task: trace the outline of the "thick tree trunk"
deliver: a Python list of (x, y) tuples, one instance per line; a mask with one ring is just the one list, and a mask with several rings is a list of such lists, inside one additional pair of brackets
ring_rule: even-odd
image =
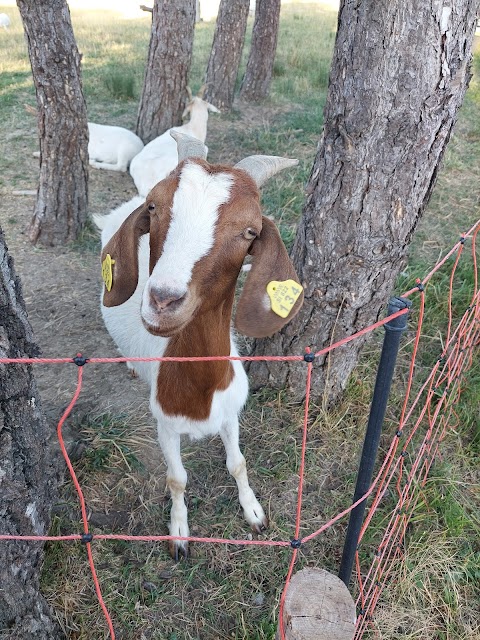
[[(417, 223), (430, 197), (439, 167), (470, 78), (471, 47), (475, 29), (478, 0), (452, 0), (448, 7), (434, 0), (366, 0), (360, 3), (344, 0), (341, 4), (322, 135), (307, 189), (308, 194), (293, 250), (294, 263), (305, 289), (305, 302), (302, 310), (283, 332), (272, 339), (257, 341), (255, 354), (302, 352), (306, 344), (317, 350), (372, 323), (383, 315), (397, 276), (405, 263), (408, 247)], [(328, 400), (334, 400), (344, 388), (357, 360), (363, 340), (357, 340), (331, 354), (328, 366), (323, 358), (315, 367), (314, 388), (317, 398), (325, 389)], [(250, 368), (254, 387), (268, 383), (290, 387), (298, 397), (303, 396), (305, 380), (302, 366), (275, 366), (263, 365)]]
[(61, 245), (76, 238), (87, 218), (88, 182), (88, 134), (86, 108), (81, 85), (80, 59), (72, 28), (69, 11), (66, 0), (17, 0), (24, 27), (36, 91), (40, 145), (40, 175), (37, 199), (29, 232), (30, 240), (47, 245)]
[(137, 122), (137, 133), (146, 144), (173, 126), (180, 125), (187, 95), (187, 81), (191, 64), (195, 21), (195, 0), (155, 0), (152, 22), (152, 29), (146, 71)]
[(236, 80), (241, 59), (244, 41), (249, 8), (249, 0), (221, 0), (214, 35), (213, 42), (206, 73), (205, 80), (207, 86), (205, 98), (221, 110), (229, 110), (233, 103)]
[[(41, 411), (40, 402), (30, 365), (0, 365), (0, 533), (11, 535), (45, 535), (48, 530), (51, 506), (55, 490), (53, 467), (48, 461), (47, 440), (47, 427)], [(39, 592), (39, 571), (43, 554), (43, 544), (17, 541), (0, 542), (0, 639), (5, 640), (51, 640), (64, 637), (53, 620), (47, 604)], [(23, 302), (20, 283), (14, 272), (12, 262), (8, 255), (3, 234), (0, 229), (0, 358), (34, 357), (38, 354)]]
[(280, 0), (257, 0), (255, 18), (252, 34), (251, 47), (245, 73), (240, 91), (240, 98), (251, 101), (258, 101), (266, 98), (269, 92), (272, 77), (275, 58), (277, 43), (281, 4)]

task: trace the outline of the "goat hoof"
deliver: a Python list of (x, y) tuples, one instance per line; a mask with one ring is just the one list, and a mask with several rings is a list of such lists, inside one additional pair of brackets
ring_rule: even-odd
[(186, 559), (188, 559), (190, 555), (188, 542), (172, 540), (173, 541), (169, 541), (169, 551), (172, 558), (175, 562), (179, 562), (182, 556)]
[(268, 520), (265, 516), (260, 523), (258, 523), (252, 524), (252, 529), (254, 533), (259, 534), (260, 534), (268, 528), (269, 524)]

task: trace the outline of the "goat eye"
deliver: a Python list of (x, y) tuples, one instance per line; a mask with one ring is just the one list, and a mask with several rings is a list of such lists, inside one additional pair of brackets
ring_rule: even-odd
[(154, 203), (150, 203), (148, 206), (148, 211), (150, 212), (154, 212), (156, 207)]
[(258, 234), (257, 233), (254, 229), (250, 228), (248, 228), (243, 232), (243, 236), (248, 240), (252, 240), (257, 237)]

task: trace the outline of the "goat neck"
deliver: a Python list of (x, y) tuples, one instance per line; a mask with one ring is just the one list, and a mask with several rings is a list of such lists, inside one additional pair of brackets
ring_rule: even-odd
[[(228, 388), (233, 376), (233, 368), (230, 361), (217, 361), (184, 362), (163, 362), (160, 368), (157, 385), (157, 399), (164, 413), (168, 415), (181, 415), (194, 420), (205, 420), (209, 418), (214, 391)], [(230, 326), (234, 294), (233, 286), (227, 298), (216, 307), (194, 317), (187, 327), (170, 338), (164, 355), (170, 357), (182, 357), (229, 356), (231, 347)]]
[(207, 134), (208, 108), (206, 103), (201, 102), (193, 105), (190, 114), (190, 120), (184, 127), (184, 133), (191, 135), (201, 141), (205, 142)]

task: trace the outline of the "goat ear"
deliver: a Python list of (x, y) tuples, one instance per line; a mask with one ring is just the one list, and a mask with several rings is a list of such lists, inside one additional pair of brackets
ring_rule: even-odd
[(150, 216), (146, 204), (143, 204), (128, 216), (118, 230), (104, 247), (101, 254), (102, 266), (102, 274), (105, 284), (103, 298), (103, 306), (110, 307), (121, 305), (133, 295), (138, 282), (138, 245), (140, 237), (150, 231)]
[[(253, 242), (250, 249), (253, 259), (253, 264), (245, 282), (243, 290), (237, 306), (235, 325), (240, 332), (248, 336), (258, 338), (267, 337), (278, 331), (294, 317), (299, 310), (303, 302), (303, 291), (292, 263), (275, 224), (267, 218), (263, 216), (261, 233)], [(294, 281), (286, 285), (285, 281)], [(275, 299), (275, 292), (280, 296)]]
[(212, 104), (208, 102), (206, 103), (207, 105), (208, 111), (215, 113), (221, 113), (221, 111), (216, 107)]
[(203, 99), (207, 88), (209, 84), (210, 83), (204, 83), (202, 85), (197, 93), (197, 97)]

